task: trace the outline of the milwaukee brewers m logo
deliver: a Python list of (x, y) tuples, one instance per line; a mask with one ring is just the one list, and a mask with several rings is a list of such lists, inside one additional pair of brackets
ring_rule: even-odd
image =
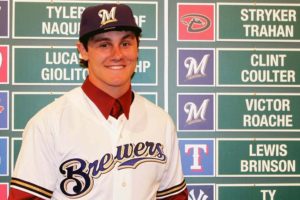
[(184, 106), (184, 110), (188, 116), (187, 115), (186, 122), (186, 123), (190, 125), (191, 124), (205, 121), (207, 119), (205, 118), (206, 112), (208, 107), (209, 99), (205, 99), (197, 111), (197, 105), (195, 103), (191, 102), (187, 102)]
[(205, 54), (199, 64), (198, 64), (196, 59), (193, 57), (187, 57), (184, 62), (184, 66), (188, 69), (187, 75), (186, 73), (186, 78), (189, 80), (200, 77), (202, 77), (206, 76), (206, 74), (205, 72), (208, 61), (210, 54)]
[(99, 17), (102, 18), (101, 25), (102, 26), (112, 22), (116, 22), (118, 20), (115, 17), (116, 11), (116, 7), (112, 7), (109, 13), (108, 10), (102, 9), (98, 12)]

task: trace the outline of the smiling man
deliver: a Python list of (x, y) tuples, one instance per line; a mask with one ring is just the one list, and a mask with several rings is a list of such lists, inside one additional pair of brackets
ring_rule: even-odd
[(80, 30), (80, 36), (77, 46), (83, 67), (88, 67), (89, 74), (82, 86), (74, 89), (64, 95), (37, 113), (28, 123), (23, 134), (23, 142), (11, 182), (10, 199), (57, 199), (61, 200), (70, 199), (101, 200), (153, 200), (157, 199), (174, 200), (187, 200), (187, 190), (181, 167), (180, 155), (176, 133), (172, 119), (165, 111), (131, 90), (131, 79), (135, 70), (138, 58), (138, 50), (141, 30), (136, 24), (130, 7), (123, 4), (103, 4), (86, 8), (82, 15)]

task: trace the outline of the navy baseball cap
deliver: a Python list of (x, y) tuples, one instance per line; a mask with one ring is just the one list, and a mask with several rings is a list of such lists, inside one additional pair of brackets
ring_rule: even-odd
[(128, 5), (122, 4), (102, 4), (99, 5), (88, 7), (83, 11), (81, 18), (80, 26), (79, 39), (87, 38), (98, 33), (117, 30), (130, 30), (138, 34), (142, 32), (141, 28), (137, 26), (131, 9)]

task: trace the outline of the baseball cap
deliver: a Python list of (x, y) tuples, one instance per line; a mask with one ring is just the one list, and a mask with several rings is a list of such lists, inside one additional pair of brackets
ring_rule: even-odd
[(79, 37), (80, 41), (81, 39), (86, 38), (95, 34), (109, 31), (118, 30), (130, 30), (136, 33), (140, 34), (142, 30), (136, 23), (131, 9), (128, 5), (122, 4), (101, 4), (95, 6), (87, 7), (83, 12), (81, 17)]

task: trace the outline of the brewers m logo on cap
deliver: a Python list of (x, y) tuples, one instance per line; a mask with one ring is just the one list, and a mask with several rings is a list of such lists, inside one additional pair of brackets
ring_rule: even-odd
[(108, 10), (104, 9), (101, 9), (98, 14), (101, 19), (102, 19), (101, 24), (100, 28), (101, 26), (102, 28), (102, 26), (112, 22), (116, 22), (118, 21), (115, 16), (116, 16), (116, 7), (112, 7), (109, 13)]

